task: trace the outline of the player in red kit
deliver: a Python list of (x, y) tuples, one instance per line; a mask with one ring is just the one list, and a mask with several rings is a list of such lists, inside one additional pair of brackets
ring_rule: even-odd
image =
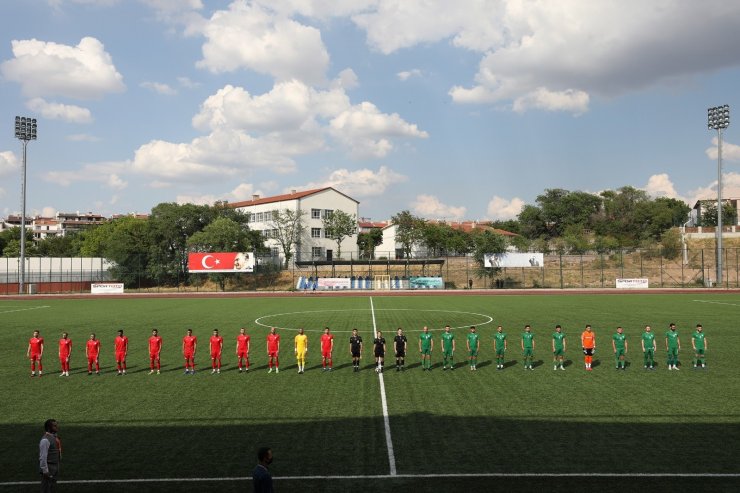
[(88, 363), (88, 375), (92, 375), (92, 370), (93, 364), (95, 365), (96, 373), (98, 376), (100, 373), (99, 356), (100, 348), (100, 341), (96, 339), (96, 336), (93, 332), (86, 344), (85, 352)]
[(332, 355), (334, 343), (334, 336), (330, 332), (330, 328), (325, 326), (324, 333), (321, 337), (322, 369), (322, 371), (331, 371), (333, 366)]
[(61, 367), (61, 372), (60, 376), (69, 376), (69, 363), (71, 352), (72, 346), (72, 342), (69, 338), (67, 332), (64, 332), (61, 339), (59, 341), (59, 356)]
[(268, 373), (272, 372), (273, 365), (274, 363), (276, 373), (279, 373), (279, 361), (280, 339), (280, 335), (276, 333), (276, 328), (272, 326), (270, 333), (267, 337), (268, 368)]
[(161, 365), (160, 360), (160, 356), (162, 345), (162, 337), (158, 335), (158, 329), (152, 329), (152, 334), (148, 341), (149, 345), (150, 369), (149, 374), (153, 374), (155, 370), (155, 364), (157, 374), (160, 374)]
[(216, 373), (220, 373), (222, 353), (223, 343), (223, 337), (219, 335), (218, 329), (214, 329), (212, 335), (210, 339), (210, 351), (212, 363), (212, 374)]
[[(237, 336), (236, 355), (238, 359), (238, 366), (239, 372), (248, 371), (250, 366), (249, 361), (250, 336), (246, 334), (246, 329), (241, 327), (239, 336)], [(244, 367), (242, 366), (244, 361)]]
[(115, 340), (115, 357), (116, 365), (118, 373), (117, 374), (118, 376), (126, 374), (126, 359), (128, 348), (128, 337), (124, 335), (123, 330), (118, 330), (118, 334)]
[(193, 333), (192, 329), (187, 329), (187, 335), (183, 339), (183, 353), (185, 360), (185, 374), (195, 374), (195, 365), (194, 360), (197, 348), (197, 337), (192, 335)]
[(36, 376), (36, 365), (38, 362), (38, 375), (42, 376), (42, 360), (44, 345), (44, 341), (37, 329), (33, 333), (33, 337), (29, 341), (29, 345), (27, 351), (27, 356), (30, 360), (31, 364), (31, 377)]

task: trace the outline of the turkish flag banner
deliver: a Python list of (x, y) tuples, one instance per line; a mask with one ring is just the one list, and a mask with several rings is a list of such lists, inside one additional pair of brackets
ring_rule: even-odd
[(255, 257), (253, 252), (214, 252), (212, 253), (189, 253), (188, 264), (189, 273), (217, 273), (240, 272), (254, 272)]

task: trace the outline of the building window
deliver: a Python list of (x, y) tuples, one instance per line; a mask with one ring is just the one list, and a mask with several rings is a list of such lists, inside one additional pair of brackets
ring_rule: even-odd
[(278, 257), (279, 255), (279, 248), (277, 247), (273, 247), (272, 246), (271, 251), (273, 257)]
[(314, 258), (318, 258), (322, 257), (322, 247), (312, 247), (312, 257)]
[(327, 210), (329, 209), (325, 210), (324, 211), (324, 219), (331, 219), (331, 218), (333, 214), (333, 210)]
[(314, 219), (321, 219), (321, 210), (319, 209), (311, 209), (311, 218)]
[(321, 228), (311, 228), (311, 237), (314, 238), (321, 238)]

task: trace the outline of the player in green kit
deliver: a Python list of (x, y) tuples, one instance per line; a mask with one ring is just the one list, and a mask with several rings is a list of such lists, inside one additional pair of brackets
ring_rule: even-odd
[(534, 335), (531, 331), (531, 325), (525, 325), (524, 331), (521, 336), (521, 346), (523, 354), (524, 364), (524, 369), (533, 370), (532, 362), (533, 358), (533, 353), (535, 348)]
[(616, 328), (616, 332), (612, 338), (612, 343), (615, 359), (616, 369), (626, 370), (626, 356), (628, 349), (628, 344), (625, 336), (623, 332), (623, 328), (621, 326)]
[(419, 349), (421, 356), (421, 365), (423, 370), (427, 370), (431, 371), (431, 354), (433, 350), (433, 337), (429, 330), (427, 326), (425, 326), (419, 338)]
[(561, 370), (565, 370), (564, 365), (564, 356), (566, 349), (566, 337), (562, 330), (561, 325), (556, 325), (555, 331), (552, 335), (552, 348), (553, 354), (554, 370), (558, 370), (558, 363)]
[(654, 357), (657, 346), (656, 348), (655, 334), (651, 331), (651, 327), (647, 324), (641, 338), (644, 361), (644, 369), (654, 370)]
[(705, 368), (706, 363), (705, 352), (707, 348), (707, 342), (703, 332), (703, 328), (701, 324), (697, 324), (696, 330), (692, 335), (692, 346), (695, 352), (695, 356), (693, 364), (694, 368), (699, 368), (697, 367)]
[(443, 359), (443, 370), (446, 370), (448, 362), (451, 370), (454, 370), (454, 364), (453, 360), (455, 348), (456, 347), (454, 335), (451, 331), (451, 327), (448, 325), (444, 327), (444, 331), (441, 336), (442, 343)]
[(476, 331), (476, 327), (471, 325), (470, 331), (467, 335), (466, 343), (469, 355), (470, 370), (473, 371), (477, 370), (477, 360), (480, 343), (479, 339), (479, 335)]
[(667, 359), (668, 370), (679, 370), (678, 365), (678, 355), (681, 349), (679, 336), (674, 323), (671, 323), (668, 332), (667, 330), (665, 339), (666, 345), (666, 349), (668, 354)]
[(504, 367), (505, 353), (507, 346), (506, 333), (503, 332), (503, 327), (498, 325), (496, 334), (494, 336), (494, 348), (496, 356), (497, 369), (502, 370)]

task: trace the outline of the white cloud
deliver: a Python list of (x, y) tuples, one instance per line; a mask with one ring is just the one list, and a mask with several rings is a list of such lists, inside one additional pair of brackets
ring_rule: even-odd
[(177, 90), (165, 83), (153, 82), (149, 81), (145, 81), (140, 84), (141, 87), (151, 90), (159, 94), (168, 96), (177, 95)]
[(28, 109), (40, 114), (47, 119), (62, 120), (74, 123), (91, 123), (93, 120), (90, 110), (86, 108), (74, 105), (69, 105), (52, 102), (48, 102), (42, 98), (38, 97), (27, 101), (26, 105)]
[(647, 184), (644, 189), (651, 197), (663, 197), (674, 198), (684, 200), (677, 192), (673, 183), (667, 173), (652, 175), (649, 179)]
[(56, 208), (55, 208), (51, 206), (46, 206), (41, 209), (40, 214), (43, 217), (52, 218), (50, 217), (55, 217), (55, 216), (57, 212)]
[[(723, 161), (740, 161), (740, 146), (735, 144), (730, 143), (723, 139), (722, 151)], [(706, 149), (705, 154), (711, 159), (716, 161), (718, 158), (718, 138), (714, 137), (712, 140), (712, 146)]]
[(443, 0), (379, 0), (376, 4), (353, 16), (354, 22), (367, 33), (368, 44), (383, 53), (389, 54), (405, 48), (444, 41), (483, 54), (474, 83), (468, 87), (456, 86), (449, 92), (455, 101), (461, 103), (480, 103), (517, 102), (518, 110), (533, 109), (559, 110), (582, 113), (588, 103), (583, 96), (614, 96), (737, 65), (740, 61), (740, 51), (733, 49), (740, 41), (740, 4), (720, 1), (690, 2), (679, 0), (658, 0), (649, 4), (616, 0), (562, 0), (557, 2), (510, 0), (493, 1), (465, 0), (450, 2)]
[(73, 134), (66, 136), (66, 140), (74, 142), (97, 142), (101, 140), (100, 138), (89, 134), (82, 133), (80, 134)]
[(589, 95), (582, 91), (575, 91), (570, 89), (558, 92), (553, 92), (541, 87), (536, 90), (515, 99), (513, 105), (513, 111), (521, 113), (531, 109), (540, 109), (548, 111), (564, 111), (573, 113), (577, 115), (584, 113), (588, 110), (589, 100)]
[(128, 186), (127, 182), (121, 178), (121, 174), (126, 173), (130, 167), (130, 162), (101, 162), (103, 163), (88, 164), (84, 166), (79, 170), (69, 171), (52, 171), (44, 173), (41, 177), (46, 181), (65, 187), (72, 185), (77, 182), (94, 182), (99, 183), (111, 189), (118, 190), (123, 190)]
[[(722, 194), (724, 198), (735, 198), (740, 197), (740, 173), (734, 172), (723, 173), (722, 178)], [(713, 199), (716, 200), (717, 194), (717, 181), (715, 180), (708, 185), (689, 191), (687, 201), (691, 207), (699, 200)]]
[(423, 76), (421, 70), (417, 69), (411, 69), (413, 70), (397, 72), (397, 75), (398, 79), (402, 81), (406, 81), (411, 78), (414, 77), (419, 77)]
[(92, 99), (99, 98), (106, 94), (125, 90), (122, 77), (113, 64), (111, 56), (106, 52), (102, 43), (95, 38), (85, 36), (76, 47), (33, 39), (12, 41), (13, 59), (3, 62), (0, 66), (0, 71), (5, 78), (19, 83), (24, 94), (29, 97), (54, 96), (61, 96), (78, 99)]
[(383, 195), (390, 186), (407, 181), (407, 177), (392, 170), (386, 166), (380, 166), (377, 172), (369, 169), (362, 169), (351, 171), (347, 169), (338, 169), (332, 172), (326, 179), (299, 186), (295, 186), (286, 188), (286, 192), (292, 189), (300, 190), (320, 188), (328, 187), (332, 187), (354, 198), (369, 197)]
[(332, 88), (340, 88), (346, 90), (351, 90), (359, 86), (359, 80), (357, 74), (350, 68), (346, 69), (342, 70), (337, 78), (332, 84)]
[(0, 176), (11, 174), (15, 172), (19, 169), (19, 161), (13, 152), (9, 151), (2, 151), (0, 154)]
[(257, 5), (251, 4), (243, 0), (236, 0), (225, 10), (216, 11), (199, 30), (207, 39), (202, 48), (203, 58), (196, 65), (215, 73), (229, 72), (244, 68), (272, 76), (278, 80), (298, 79), (311, 84), (319, 84), (325, 82), (325, 76), (329, 61), (329, 56), (318, 29), (300, 23), (292, 19), (275, 14)]
[(49, 5), (53, 8), (58, 9), (62, 7), (65, 3), (69, 4), (73, 4), (88, 5), (100, 7), (108, 7), (113, 5), (119, 2), (119, 0), (47, 0)]
[(193, 81), (189, 78), (184, 76), (180, 76), (182, 77), (177, 77), (177, 80), (180, 85), (185, 88), (190, 89), (196, 88), (201, 86), (201, 83)]
[(229, 202), (237, 202), (249, 199), (256, 193), (261, 195), (262, 191), (255, 191), (252, 184), (245, 183), (241, 183), (230, 192), (217, 196), (212, 194), (196, 195), (192, 195), (182, 194), (177, 196), (176, 201), (178, 204), (190, 203), (202, 205), (210, 205), (216, 202), (225, 200)]
[(406, 122), (396, 113), (390, 114), (381, 113), (375, 105), (369, 102), (363, 102), (344, 111), (331, 120), (330, 125), (332, 135), (346, 146), (354, 157), (370, 157), (381, 158), (387, 155), (394, 147), (389, 137), (403, 137), (428, 138), (428, 133), (418, 129), (417, 125)]
[(436, 219), (462, 219), (465, 215), (467, 209), (463, 206), (452, 206), (444, 204), (435, 196), (424, 194), (419, 194), (411, 205), (413, 212), (425, 218)]
[(487, 216), (495, 220), (507, 220), (516, 218), (521, 211), (525, 204), (523, 200), (517, 197), (510, 200), (498, 196), (494, 196), (489, 202), (487, 208)]

